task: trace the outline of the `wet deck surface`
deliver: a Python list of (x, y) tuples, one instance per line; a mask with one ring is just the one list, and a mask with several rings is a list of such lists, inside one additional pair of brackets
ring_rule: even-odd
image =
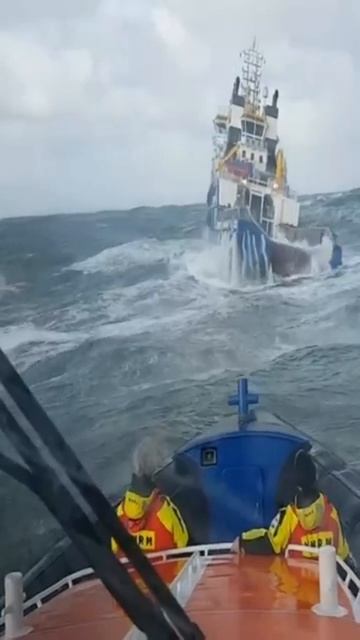
[(215, 640), (249, 638), (257, 639), (268, 637), (280, 640), (303, 640), (311, 638), (318, 640), (331, 640), (335, 639), (352, 640), (359, 637), (360, 625), (355, 625), (348, 599), (339, 589), (340, 603), (348, 609), (347, 616), (339, 619), (318, 617), (312, 610), (312, 606), (319, 602), (319, 592), (316, 563), (314, 568), (304, 568), (288, 565), (286, 561), (280, 558), (239, 558), (238, 562), (230, 561), (208, 568), (188, 604), (187, 609), (191, 618), (199, 624), (208, 639)]
[(26, 617), (26, 623), (34, 629), (26, 638), (38, 640), (113, 640), (123, 638), (132, 625), (112, 598), (98, 581), (92, 581), (80, 585), (71, 590), (61, 594), (32, 614)]
[[(319, 601), (319, 594), (316, 564), (305, 567), (294, 566), (280, 558), (246, 558), (226, 559), (207, 568), (192, 595), (186, 608), (190, 616), (202, 629), (206, 637), (215, 640), (270, 637), (279, 640), (308, 640), (312, 638), (319, 640), (352, 640), (360, 637), (360, 626), (354, 623), (350, 604), (345, 595), (339, 589), (340, 603), (349, 610), (345, 618), (323, 618), (316, 615), (310, 608)], [(90, 581), (60, 595), (26, 618), (26, 622), (35, 630), (26, 637), (37, 640), (119, 640), (129, 631), (131, 623), (98, 581)], [(172, 581), (183, 565), (183, 561), (174, 561), (158, 570), (168, 581)]]
[[(131, 628), (132, 623), (98, 580), (91, 580), (75, 587), (57, 596), (42, 607), (25, 617), (26, 625), (32, 627), (32, 632), (26, 636), (30, 640), (114, 640), (121, 640)], [(185, 560), (174, 560), (156, 567), (160, 577), (169, 584), (174, 580), (184, 565)], [(138, 584), (142, 585), (141, 580), (137, 580)]]

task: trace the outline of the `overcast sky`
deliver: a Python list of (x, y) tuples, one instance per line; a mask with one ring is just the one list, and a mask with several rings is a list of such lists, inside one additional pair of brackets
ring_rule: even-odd
[(271, 91), (279, 88), (280, 136), (287, 155), (291, 186), (301, 192), (344, 189), (360, 185), (359, 151), (360, 139), (359, 118), (360, 0), (220, 0), (32, 0), (0, 0), (0, 216), (107, 208), (123, 208), (144, 204), (204, 202), (210, 171), (212, 120), (218, 105), (227, 103), (239, 63), (238, 52), (256, 36), (266, 57), (265, 79)]

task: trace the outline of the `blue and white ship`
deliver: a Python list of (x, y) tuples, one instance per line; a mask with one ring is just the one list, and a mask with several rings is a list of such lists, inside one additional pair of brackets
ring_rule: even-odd
[(326, 228), (299, 226), (300, 207), (296, 194), (289, 188), (285, 155), (278, 145), (279, 94), (277, 89), (268, 104), (268, 89), (261, 84), (262, 71), (265, 61), (254, 40), (252, 47), (242, 52), (242, 76), (235, 79), (229, 105), (219, 111), (214, 120), (213, 152), (211, 182), (207, 197), (208, 212), (207, 221), (211, 236), (215, 241), (229, 244), (237, 249), (236, 264), (241, 276), (248, 278), (265, 278), (271, 273), (284, 277), (310, 273), (313, 268), (313, 256), (320, 251), (325, 268), (338, 268), (342, 263), (342, 250), (331, 230)]

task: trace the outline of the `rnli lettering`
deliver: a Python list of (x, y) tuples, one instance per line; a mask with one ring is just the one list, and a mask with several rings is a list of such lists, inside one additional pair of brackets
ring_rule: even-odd
[(142, 550), (151, 551), (155, 550), (155, 532), (153, 531), (149, 531), (143, 530), (137, 533), (136, 534), (136, 539), (138, 544)]
[[(330, 545), (334, 545), (334, 537), (332, 532), (328, 531), (326, 532), (322, 532), (307, 534), (301, 537), (301, 544), (307, 546), (315, 548), (319, 548), (323, 546)], [(313, 554), (309, 553), (303, 553), (304, 557), (313, 557)]]

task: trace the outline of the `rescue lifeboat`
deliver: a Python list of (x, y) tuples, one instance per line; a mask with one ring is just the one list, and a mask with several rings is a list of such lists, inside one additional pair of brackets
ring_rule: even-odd
[[(36, 493), (58, 520), (69, 538), (57, 552), (23, 578), (19, 572), (5, 576), (5, 595), (1, 623), (6, 638), (27, 637), (34, 640), (88, 640), (157, 638), (211, 639), (248, 637), (301, 638), (357, 638), (360, 630), (360, 581), (353, 571), (336, 556), (334, 547), (325, 546), (312, 552), (319, 559), (308, 559), (298, 555), (309, 548), (289, 545), (284, 556), (235, 556), (230, 551), (231, 543), (240, 532), (250, 528), (268, 526), (280, 505), (286, 504), (293, 494), (292, 461), (299, 450), (312, 451), (317, 463), (320, 487), (340, 511), (344, 528), (355, 559), (359, 561), (360, 549), (358, 532), (360, 524), (359, 476), (338, 458), (325, 450), (301, 431), (277, 417), (251, 408), (259, 402), (258, 394), (248, 392), (248, 380), (242, 377), (228, 403), (237, 408), (237, 419), (184, 445), (158, 473), (158, 484), (179, 507), (190, 531), (190, 547), (145, 556), (119, 523), (112, 505), (96, 485), (4, 354), (0, 352), (0, 427), (24, 463), (0, 454), (0, 468)], [(110, 552), (110, 537), (116, 538), (126, 557), (120, 561)]]

